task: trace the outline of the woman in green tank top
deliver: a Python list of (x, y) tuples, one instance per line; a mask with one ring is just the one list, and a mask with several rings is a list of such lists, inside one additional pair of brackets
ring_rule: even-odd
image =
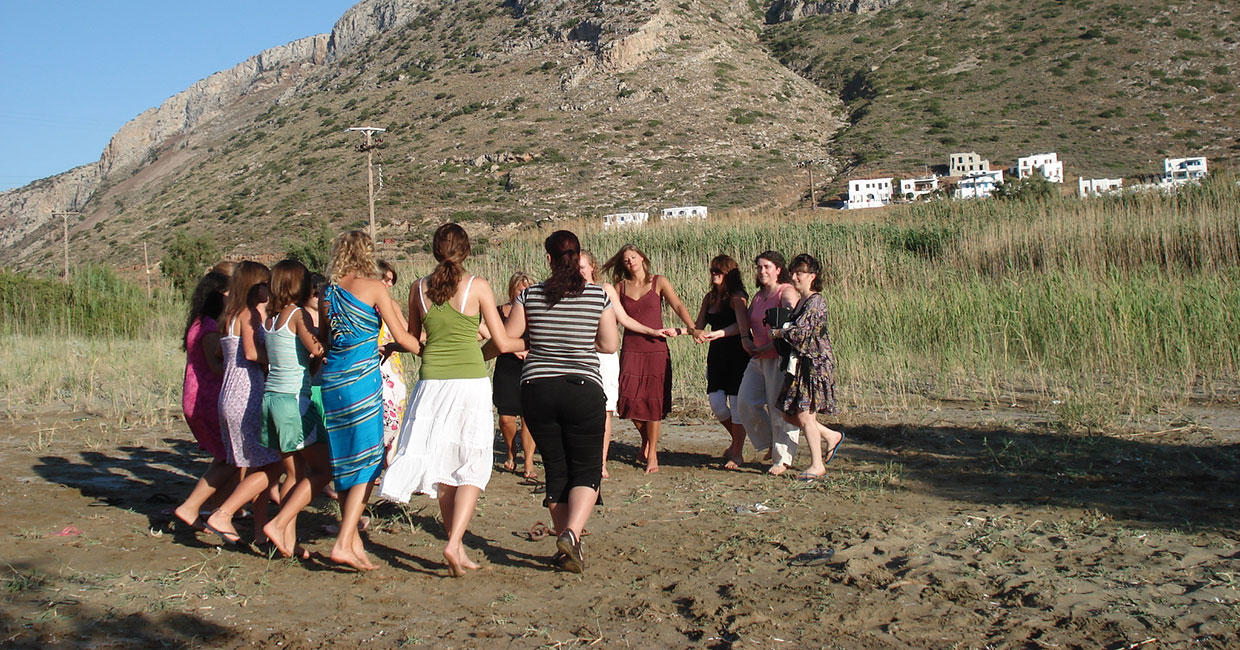
[(410, 286), (409, 331), (415, 338), (426, 332), (419, 380), (412, 392), (396, 443), (396, 451), (380, 486), (380, 497), (403, 503), (415, 492), (437, 497), (448, 538), (443, 553), (452, 577), (464, 576), (466, 570), (480, 567), (466, 556), (462, 540), (480, 494), (491, 475), (493, 436), (491, 386), (478, 338), (479, 324), (484, 320), (493, 337), (492, 353), (524, 350), (523, 339), (507, 337), (490, 286), (483, 277), (466, 275), (462, 263), (470, 252), (468, 236), (460, 226), (451, 223), (441, 226), (434, 235), (433, 252), (439, 263), (434, 272)]

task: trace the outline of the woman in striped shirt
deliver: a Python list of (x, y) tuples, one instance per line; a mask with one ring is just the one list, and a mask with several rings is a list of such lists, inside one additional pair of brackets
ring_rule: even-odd
[(561, 230), (549, 235), (544, 245), (552, 275), (545, 281), (529, 287), (519, 295), (506, 324), (507, 334), (515, 338), (528, 334), (529, 350), (521, 375), (522, 411), (544, 465), (546, 477), (546, 497), (543, 502), (549, 509), (557, 534), (556, 566), (580, 574), (585, 566), (580, 537), (600, 493), (605, 407), (598, 352), (611, 353), (618, 347), (618, 331), (611, 301), (600, 285), (587, 283), (579, 270), (580, 242), (572, 232)]

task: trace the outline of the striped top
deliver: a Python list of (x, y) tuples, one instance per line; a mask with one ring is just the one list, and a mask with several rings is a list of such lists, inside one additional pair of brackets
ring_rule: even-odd
[(529, 343), (529, 351), (522, 369), (521, 380), (571, 375), (581, 376), (603, 386), (595, 344), (601, 314), (612, 306), (609, 298), (601, 286), (588, 283), (580, 296), (563, 298), (553, 306), (548, 305), (543, 282), (531, 286), (520, 293), (516, 301), (525, 308), (526, 327)]
[(311, 360), (310, 354), (291, 327), (292, 318), (301, 318), (299, 306), (292, 311), (289, 318), (282, 327), (276, 328), (280, 315), (272, 316), (270, 329), (264, 325), (269, 370), (265, 387), (266, 393), (303, 394), (309, 395), (311, 388), (309, 368)]

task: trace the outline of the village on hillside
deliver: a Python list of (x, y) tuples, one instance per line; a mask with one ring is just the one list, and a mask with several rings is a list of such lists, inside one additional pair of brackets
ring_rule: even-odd
[[(966, 200), (992, 198), (1005, 182), (1005, 173), (1019, 181), (1038, 177), (1050, 183), (1061, 184), (1065, 182), (1064, 163), (1055, 152), (1034, 154), (1019, 158), (1011, 168), (992, 168), (991, 162), (975, 152), (949, 153), (945, 176), (931, 173), (906, 177), (884, 176), (848, 180), (847, 191), (828, 203), (830, 207), (847, 210), (879, 208), (892, 204), (948, 198)], [(1124, 185), (1124, 178), (1077, 178), (1078, 196), (1086, 198), (1131, 191), (1174, 191), (1180, 186), (1203, 179), (1208, 174), (1208, 163), (1206, 157), (1164, 158), (1162, 174), (1150, 181)], [(603, 229), (648, 223), (649, 212), (621, 212), (603, 215)], [(708, 218), (707, 206), (679, 206), (661, 210), (660, 221)]]

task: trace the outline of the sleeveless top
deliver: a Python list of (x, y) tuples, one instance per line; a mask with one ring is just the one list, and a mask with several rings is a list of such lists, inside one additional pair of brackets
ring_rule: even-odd
[[(427, 335), (420, 368), (420, 379), (464, 379), (485, 378), (489, 376), (478, 339), (478, 330), (482, 315), (466, 316), (452, 307), (450, 299), (441, 304), (427, 304), (424, 295), (424, 278), (419, 281), (419, 295), (424, 313), (422, 325)], [(462, 295), (462, 306), (466, 305), (469, 291), (475, 276), (471, 276)]]
[[(722, 390), (728, 395), (736, 395), (742, 378), (750, 357), (743, 349), (740, 336), (728, 336), (710, 341), (707, 358), (707, 394)], [(722, 330), (737, 322), (736, 313), (730, 304), (724, 303), (718, 312), (706, 311), (705, 322), (715, 331)]]
[[(779, 306), (781, 293), (790, 285), (785, 283), (777, 285), (776, 289), (767, 296), (763, 296), (763, 292), (759, 290), (753, 297), (749, 310), (750, 326), (755, 347), (760, 347), (771, 343), (770, 330), (782, 324), (777, 324), (773, 326), (763, 323), (766, 312), (770, 308)], [(758, 355), (757, 358), (768, 359), (779, 358), (779, 354), (775, 349), (771, 348)]]
[[(655, 288), (659, 275), (653, 275), (651, 281), (650, 290), (636, 300), (629, 297), (624, 290), (622, 285), (617, 286), (620, 302), (626, 313), (633, 319), (646, 326), (656, 330), (664, 327), (662, 315), (662, 299)], [(642, 352), (660, 352), (666, 355), (668, 349), (666, 339), (637, 333), (626, 329), (623, 334), (622, 357), (625, 353)]]
[(264, 326), (269, 368), (266, 384), (266, 392), (289, 394), (309, 393), (311, 384), (309, 371), (310, 359), (309, 351), (305, 349), (290, 326), (293, 318), (298, 316), (299, 308), (295, 308), (284, 325), (276, 329), (279, 318), (278, 314), (273, 318), (271, 328)]

